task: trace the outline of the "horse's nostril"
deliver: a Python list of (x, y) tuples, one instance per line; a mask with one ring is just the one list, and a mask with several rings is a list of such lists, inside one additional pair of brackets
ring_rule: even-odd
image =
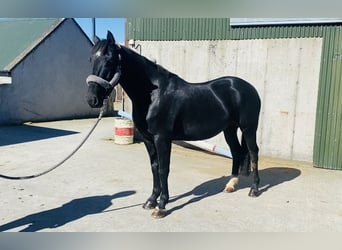
[(93, 97), (92, 101), (92, 105), (95, 106), (97, 106), (99, 101), (98, 100), (96, 97)]
[(89, 96), (87, 99), (88, 104), (92, 107), (94, 108), (95, 107), (99, 104), (99, 101), (97, 97), (95, 96)]

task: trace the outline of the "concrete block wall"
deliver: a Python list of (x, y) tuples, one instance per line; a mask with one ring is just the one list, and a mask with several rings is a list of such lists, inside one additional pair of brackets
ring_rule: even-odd
[[(159, 64), (190, 82), (201, 82), (225, 75), (237, 76), (245, 79), (255, 86), (259, 93), (262, 101), (262, 107), (259, 124), (258, 135), (258, 141), (261, 155), (312, 162), (317, 98), (322, 44), (322, 38), (300, 38), (296, 39), (235, 40), (217, 41), (135, 41), (136, 45), (140, 43), (142, 55), (154, 60)], [(222, 134), (208, 140), (208, 141), (219, 146), (227, 147)]]

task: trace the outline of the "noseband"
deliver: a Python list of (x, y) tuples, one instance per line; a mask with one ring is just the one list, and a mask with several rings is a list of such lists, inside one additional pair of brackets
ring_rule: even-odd
[(86, 80), (86, 81), (88, 85), (91, 83), (95, 83), (99, 85), (105, 89), (107, 91), (112, 90), (117, 84), (121, 76), (121, 56), (119, 53), (119, 63), (117, 67), (116, 71), (113, 77), (110, 81), (108, 81), (98, 76), (94, 75), (89, 75)]

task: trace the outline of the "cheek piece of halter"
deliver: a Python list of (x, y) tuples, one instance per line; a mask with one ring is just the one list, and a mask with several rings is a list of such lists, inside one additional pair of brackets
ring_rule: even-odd
[(110, 94), (113, 89), (117, 84), (121, 76), (121, 56), (119, 53), (119, 63), (117, 67), (116, 71), (113, 77), (110, 81), (108, 81), (98, 76), (94, 75), (89, 75), (86, 80), (88, 87), (90, 83), (95, 83), (99, 85), (104, 88), (108, 93), (109, 91), (108, 95)]

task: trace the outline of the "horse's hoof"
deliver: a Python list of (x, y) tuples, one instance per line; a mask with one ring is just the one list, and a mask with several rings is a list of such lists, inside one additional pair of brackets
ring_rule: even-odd
[(232, 176), (229, 181), (226, 185), (223, 191), (226, 192), (230, 193), (235, 191), (235, 186), (238, 185), (239, 180), (238, 176)]
[(248, 195), (251, 197), (258, 197), (259, 193), (258, 190), (254, 189), (251, 189)]
[(148, 201), (150, 200), (146, 201), (143, 205), (143, 208), (149, 210), (154, 209), (157, 205), (157, 203), (156, 202)]
[(224, 190), (223, 191), (223, 192), (230, 193), (231, 193), (235, 191), (234, 187), (230, 186), (226, 186)]
[(164, 218), (168, 213), (166, 209), (161, 209), (155, 208), (152, 213), (151, 216), (156, 219)]

